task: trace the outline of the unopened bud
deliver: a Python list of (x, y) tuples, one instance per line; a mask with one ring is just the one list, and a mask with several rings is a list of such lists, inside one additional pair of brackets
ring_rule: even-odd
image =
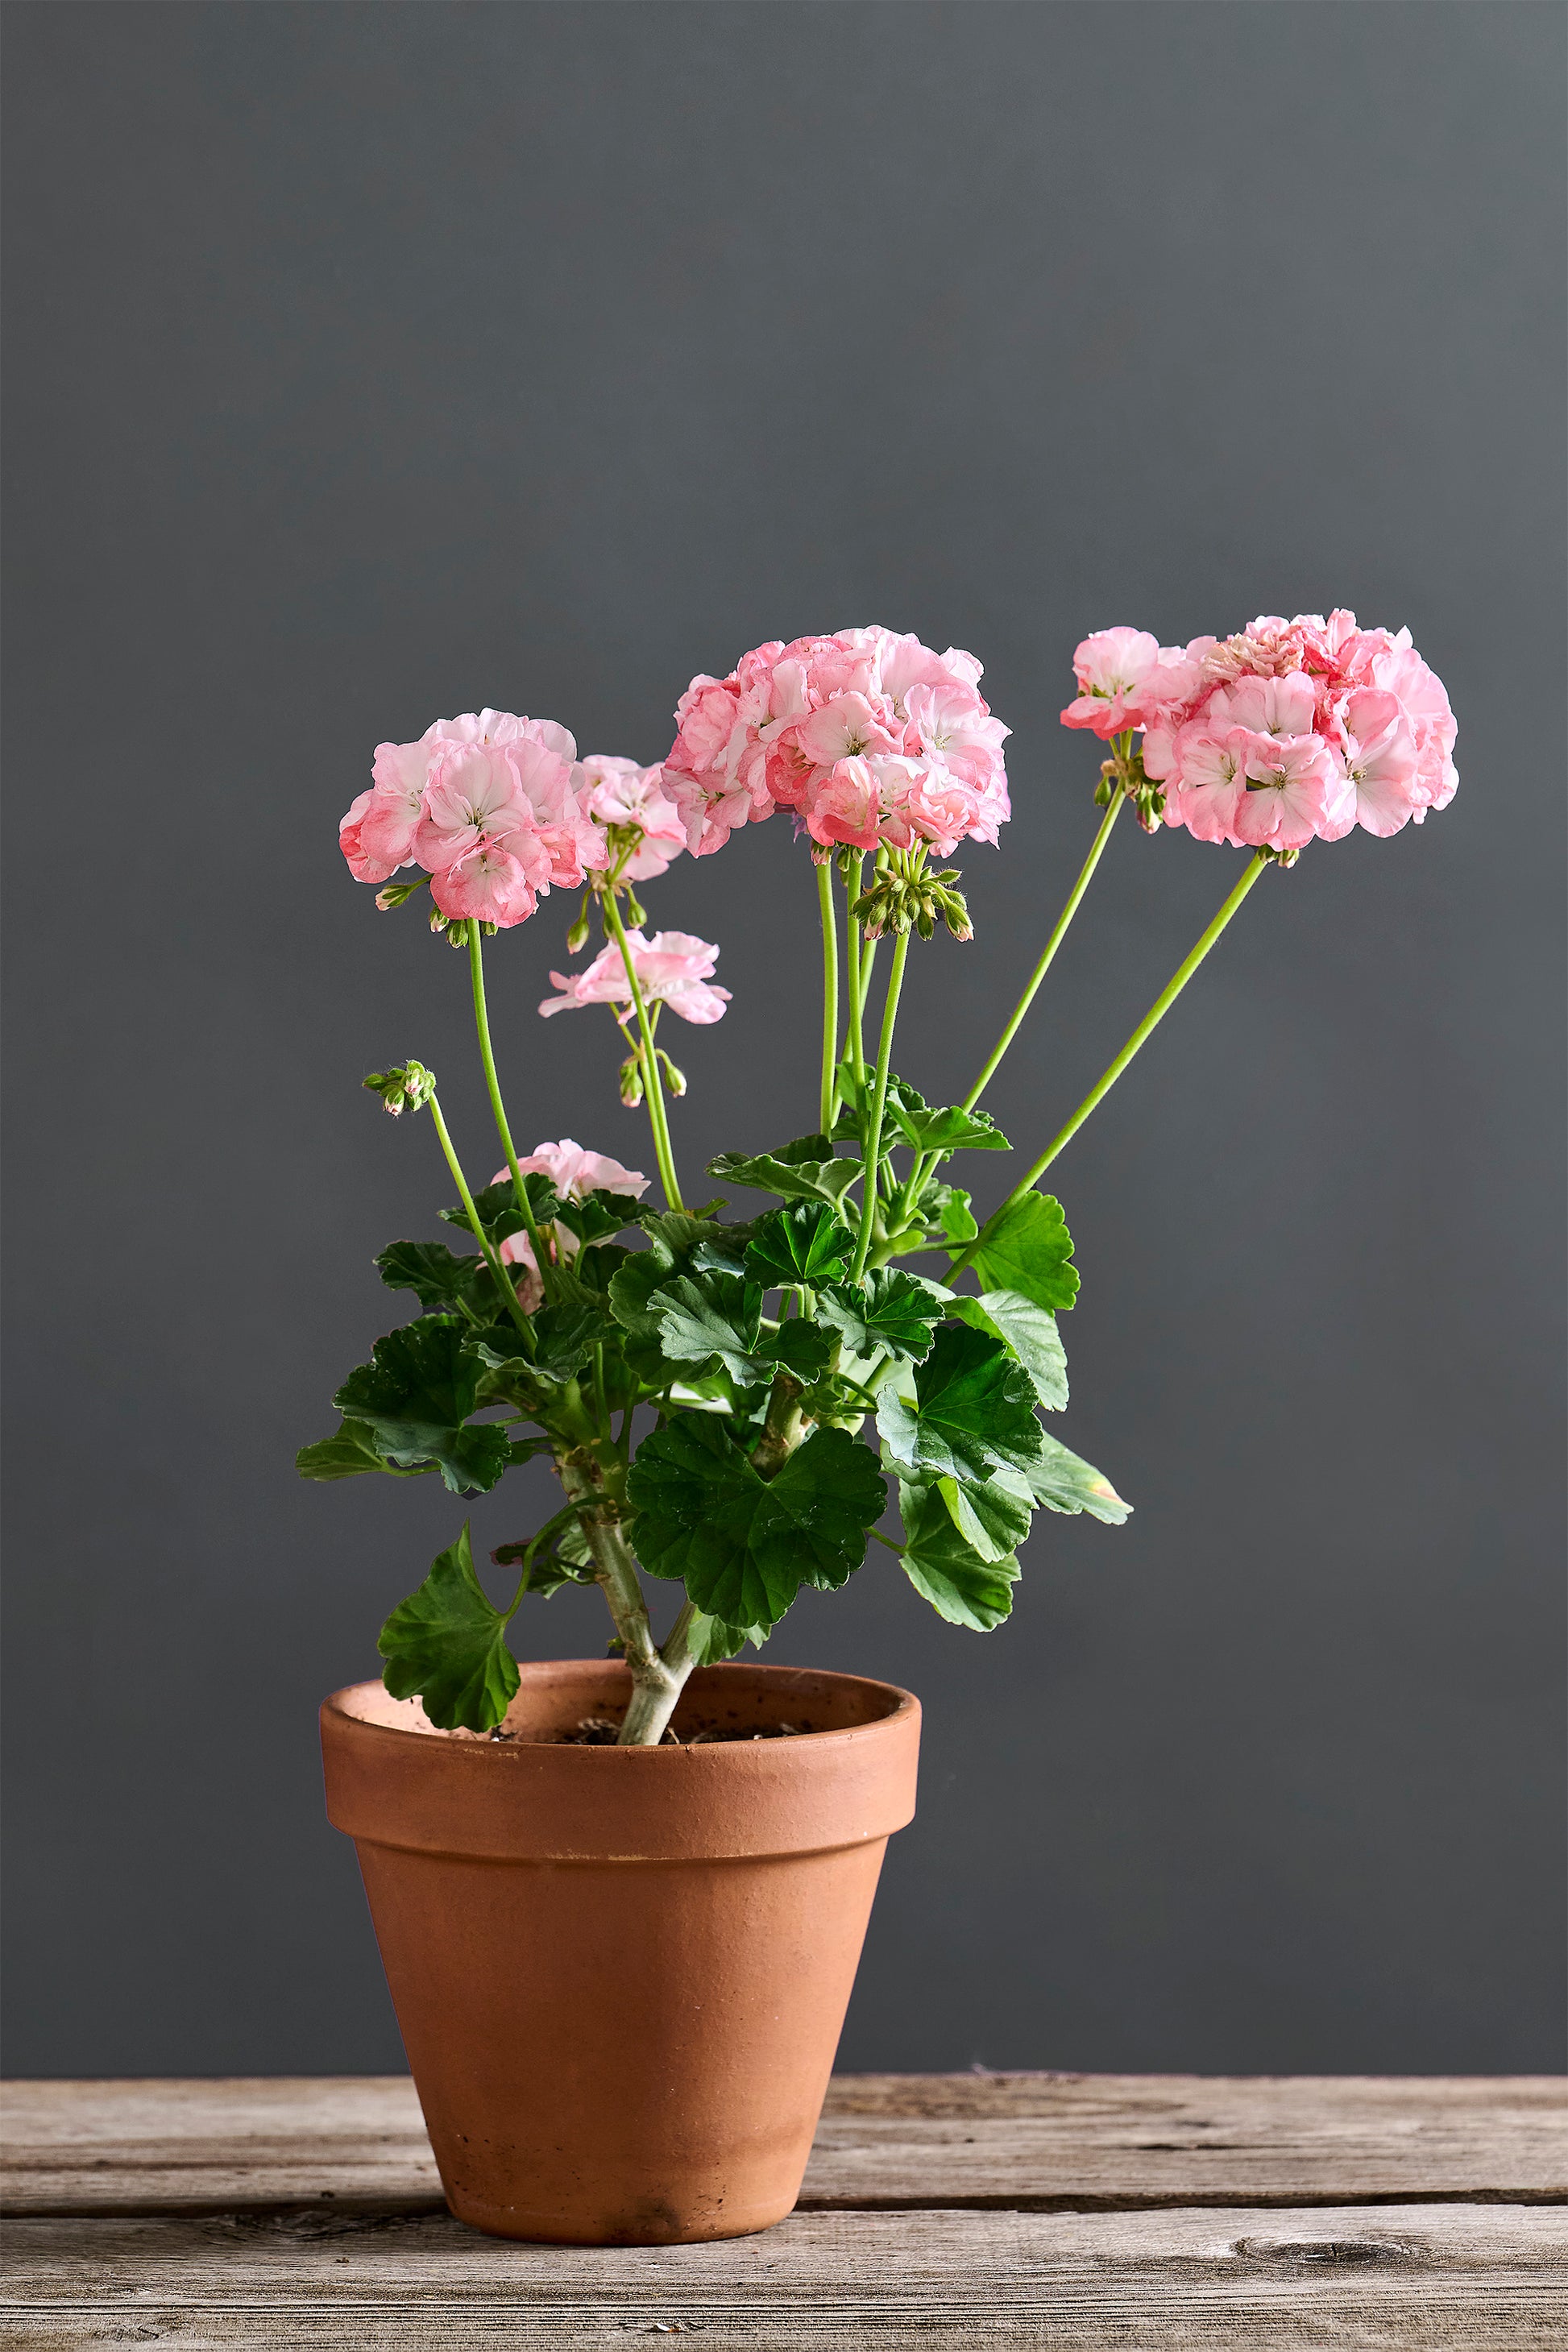
[(426, 1106), (435, 1093), (437, 1081), (433, 1073), (417, 1061), (411, 1060), (405, 1065), (382, 1073), (369, 1074), (363, 1082), (365, 1088), (378, 1095), (389, 1114), (397, 1118), (406, 1108), (417, 1110)]
[(637, 898), (634, 890), (628, 885), (626, 895), (626, 913), (634, 928), (640, 928), (647, 920), (646, 911)]
[(670, 1092), (678, 1098), (683, 1097), (687, 1090), (687, 1080), (685, 1075), (673, 1062), (663, 1048), (655, 1048), (662, 1064)]
[(428, 875), (421, 875), (416, 880), (390, 884), (377, 892), (375, 901), (376, 908), (382, 911), (390, 911), (400, 907), (427, 885), (430, 878)]
[(635, 1052), (621, 1065), (619, 1076), (620, 1098), (624, 1106), (636, 1108), (642, 1101), (644, 1093), (644, 1080), (640, 1055)]
[(588, 910), (589, 894), (585, 892), (579, 914), (568, 931), (566, 942), (568, 953), (576, 954), (586, 945), (589, 937), (590, 928)]

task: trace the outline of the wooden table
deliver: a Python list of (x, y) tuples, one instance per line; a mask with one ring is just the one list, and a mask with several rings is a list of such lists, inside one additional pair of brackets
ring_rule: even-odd
[(758, 2238), (667, 2249), (547, 2249), (483, 2239), (446, 2214), (411, 2085), (405, 2078), (11, 2084), (5, 2092), (5, 2284), (0, 2340), (5, 2347), (550, 2347), (550, 2352), (625, 2352), (637, 2340), (691, 2335), (710, 2352), (851, 2352), (858, 2347), (1203, 2347), (1518, 2352), (1568, 2347), (1568, 2089), (1557, 2079), (1237, 2079), (1016, 2074), (839, 2077), (832, 2087), (797, 2212)]

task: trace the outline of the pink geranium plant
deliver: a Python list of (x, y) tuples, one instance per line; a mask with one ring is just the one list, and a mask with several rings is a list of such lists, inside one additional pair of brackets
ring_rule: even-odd
[[(563, 727), (490, 710), (434, 724), (416, 743), (384, 744), (339, 833), (348, 866), (388, 910), (429, 887), (434, 928), (468, 953), (479, 1051), (505, 1164), (478, 1192), (466, 1177), (429, 1070), (415, 1061), (365, 1080), (391, 1112), (428, 1109), (459, 1197), (443, 1214), (474, 1246), (398, 1241), (375, 1263), (419, 1307), (338, 1391), (341, 1429), (298, 1457), (306, 1476), (438, 1475), (455, 1495), (490, 1491), (513, 1465), (547, 1454), (564, 1498), (541, 1528), (491, 1554), (519, 1574), (510, 1602), (496, 1607), (475, 1571), (467, 1526), (381, 1633), (386, 1685), (446, 1728), (495, 1729), (519, 1685), (505, 1630), (525, 1596), (596, 1581), (633, 1680), (621, 1742), (658, 1743), (692, 1666), (763, 1641), (804, 1585), (840, 1587), (878, 1541), (943, 1618), (987, 1631), (1009, 1614), (1020, 1547), (1038, 1507), (1119, 1522), (1129, 1509), (1104, 1477), (1046, 1430), (1068, 1394), (1058, 1321), (1079, 1287), (1063, 1209), (1038, 1181), (1157, 1025), (1265, 871), (1289, 869), (1312, 841), (1394, 833), (1453, 798), (1455, 724), (1445, 690), (1408, 639), (1340, 613), (1258, 619), (1234, 636), (1169, 647), (1130, 627), (1096, 632), (1078, 646), (1065, 723), (1103, 741), (1098, 834), (1017, 1003), (962, 1104), (931, 1106), (892, 1066), (900, 993), (913, 937), (973, 935), (952, 856), (968, 841), (994, 846), (1010, 813), (1002, 725), (980, 692), (981, 664), (878, 627), (766, 644), (681, 696), (674, 747), (658, 765), (578, 754)], [(822, 936), (823, 1049), (816, 1128), (765, 1152), (719, 1156), (710, 1177), (776, 1203), (737, 1221), (722, 1197), (689, 1209), (678, 1177), (668, 1100), (687, 1087), (656, 1034), (663, 1010), (700, 1027), (727, 1014), (716, 946), (681, 931), (647, 931), (637, 888), (784, 809), (815, 863)], [(948, 1171), (955, 1155), (1011, 1149), (979, 1101), (1027, 1013), (1127, 803), (1150, 835), (1167, 825), (1250, 854), (1218, 913), (1086, 1098), (983, 1222)], [(580, 953), (597, 909), (605, 945), (575, 972), (552, 971), (541, 1014), (605, 1005), (619, 1027), (622, 1102), (646, 1105), (662, 1201), (647, 1204), (648, 1177), (567, 1138), (518, 1154), (499, 1081), (484, 991), (483, 939), (522, 923), (555, 888), (585, 890), (567, 946)], [(642, 1574), (680, 1584), (682, 1603), (663, 1643), (655, 1639)], [(891, 942), (874, 1039), (868, 1034), (882, 940)]]

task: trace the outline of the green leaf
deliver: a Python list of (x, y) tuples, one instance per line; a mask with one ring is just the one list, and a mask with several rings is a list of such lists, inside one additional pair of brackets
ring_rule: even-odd
[(698, 1610), (689, 1623), (688, 1644), (696, 1665), (718, 1663), (736, 1655), (749, 1639), (758, 1649), (763, 1644), (769, 1629), (765, 1626), (741, 1627), (730, 1625)]
[(647, 1311), (657, 1325), (663, 1354), (679, 1362), (707, 1363), (717, 1358), (742, 1386), (755, 1386), (766, 1374), (758, 1354), (763, 1292), (739, 1275), (717, 1274), (676, 1277), (650, 1295)]
[(938, 1224), (949, 1244), (960, 1245), (975, 1237), (980, 1228), (972, 1212), (970, 1193), (944, 1184), (936, 1184), (922, 1192), (919, 1211), (925, 1223)]
[(493, 1314), (498, 1301), (487, 1262), (477, 1255), (458, 1255), (438, 1243), (398, 1241), (381, 1253), (374, 1262), (388, 1287), (414, 1292), (426, 1310), (450, 1309), (460, 1303), (479, 1307), (486, 1314)]
[(802, 1201), (786, 1209), (771, 1212), (759, 1220), (744, 1257), (745, 1271), (764, 1289), (800, 1285), (816, 1287), (845, 1275), (855, 1255), (855, 1237), (824, 1201)]
[(1037, 1306), (1056, 1312), (1072, 1307), (1080, 1284), (1077, 1271), (1069, 1263), (1074, 1248), (1060, 1203), (1055, 1198), (1031, 1191), (1004, 1208), (995, 1226), (972, 1262), (983, 1291), (1011, 1290)]
[(722, 1225), (710, 1216), (680, 1212), (644, 1210), (637, 1220), (648, 1234), (652, 1249), (660, 1255), (668, 1270), (687, 1272), (702, 1257), (712, 1254), (727, 1270), (738, 1270), (751, 1228)]
[(947, 1296), (925, 1279), (902, 1269), (879, 1268), (868, 1274), (861, 1286), (836, 1284), (824, 1290), (817, 1302), (818, 1318), (837, 1329), (851, 1354), (870, 1359), (884, 1351), (901, 1360), (921, 1360), (930, 1353), (936, 1327), (951, 1308)]
[(598, 1300), (593, 1299), (541, 1308), (533, 1318), (537, 1351), (530, 1368), (537, 1376), (560, 1381), (567, 1380), (591, 1360), (595, 1345), (613, 1336), (616, 1329)]
[(786, 1199), (820, 1199), (837, 1206), (861, 1172), (859, 1160), (834, 1156), (829, 1138), (818, 1134), (798, 1139), (771, 1153), (753, 1156), (725, 1154), (709, 1162), (709, 1173), (720, 1181), (773, 1192)]
[(333, 1404), (348, 1418), (370, 1424), (379, 1451), (400, 1467), (434, 1463), (451, 1492), (485, 1491), (495, 1485), (511, 1460), (507, 1430), (493, 1424), (463, 1426), (476, 1407), (483, 1361), (466, 1346), (461, 1328), (447, 1318), (428, 1316), (376, 1341), (371, 1363), (353, 1371), (336, 1394)]
[(425, 1475), (434, 1464), (407, 1469), (387, 1460), (376, 1450), (373, 1430), (364, 1423), (344, 1418), (336, 1435), (300, 1450), (296, 1456), (296, 1468), (302, 1476), (325, 1482), (376, 1471), (397, 1476)]
[(1034, 1510), (1034, 1496), (1025, 1475), (1009, 1470), (996, 1470), (984, 1482), (962, 1481), (944, 1476), (935, 1484), (958, 1535), (984, 1560), (994, 1562), (1010, 1557), (1028, 1537)]
[(1011, 1149), (1009, 1141), (986, 1113), (954, 1107), (933, 1108), (918, 1100), (912, 1106), (907, 1098), (913, 1089), (904, 1089), (903, 1097), (895, 1101), (890, 1093), (889, 1106), (898, 1135), (916, 1150), (943, 1158), (961, 1149), (995, 1150)]
[(649, 1307), (649, 1299), (670, 1280), (671, 1268), (662, 1261), (662, 1254), (652, 1248), (633, 1254), (611, 1278), (608, 1294), (612, 1314), (625, 1331), (642, 1342), (658, 1345), (660, 1326)]
[(977, 1298), (965, 1295), (949, 1294), (947, 1313), (978, 1329), (996, 1335), (1010, 1346), (1030, 1379), (1039, 1405), (1047, 1410), (1060, 1410), (1067, 1405), (1068, 1394), (1065, 1352), (1054, 1315), (1017, 1293), (1005, 1290), (986, 1292)]
[(1019, 1574), (1017, 1560), (1010, 1554), (999, 1559), (984, 1559), (957, 1532), (942, 1496), (924, 1484), (900, 1484), (900, 1499), (907, 1541), (901, 1562), (912, 1586), (945, 1620), (976, 1631), (991, 1631), (1010, 1614), (1013, 1603), (1012, 1587)]
[(826, 1370), (837, 1343), (836, 1339), (814, 1321), (796, 1318), (782, 1322), (774, 1332), (763, 1335), (760, 1349), (769, 1360), (781, 1365), (806, 1383), (814, 1382)]
[(575, 1234), (584, 1246), (606, 1239), (638, 1221), (639, 1215), (637, 1201), (632, 1197), (600, 1188), (593, 1190), (580, 1201), (563, 1196), (555, 1211), (556, 1221)]
[(958, 1323), (945, 1323), (938, 1333), (931, 1353), (914, 1371), (915, 1398), (912, 1403), (889, 1385), (879, 1392), (877, 1419), (888, 1454), (905, 1474), (983, 1480), (996, 1467), (1022, 1468), (1038, 1456), (1043, 1440), (1027, 1377), (1003, 1341)]
[(1037, 1502), (1052, 1510), (1068, 1514), (1085, 1512), (1108, 1525), (1121, 1525), (1132, 1511), (1097, 1469), (1042, 1432), (1043, 1450), (1040, 1459), (1026, 1466), (1026, 1475)]
[[(526, 1229), (528, 1223), (518, 1204), (512, 1181), (510, 1175), (474, 1194), (475, 1209), (489, 1237), (497, 1243)], [(563, 1206), (551, 1181), (542, 1174), (529, 1171), (522, 1178), (537, 1226), (554, 1220)], [(440, 1219), (467, 1232), (472, 1231), (466, 1209), (460, 1204), (439, 1211)]]
[(867, 1531), (887, 1505), (883, 1475), (870, 1449), (843, 1431), (819, 1428), (812, 1433), (770, 1481), (764, 1481), (719, 1423), (700, 1414), (679, 1413), (643, 1443), (632, 1465), (627, 1493), (637, 1512), (635, 1538), (639, 1559), (654, 1575), (681, 1579), (696, 1607), (731, 1627), (769, 1628), (785, 1612), (804, 1580), (824, 1590), (841, 1586), (864, 1556)]
[(377, 1648), (386, 1662), (383, 1680), (395, 1698), (422, 1697), (429, 1721), (443, 1729), (490, 1730), (501, 1721), (520, 1683), (519, 1670), (503, 1640), (508, 1616), (495, 1609), (478, 1580), (467, 1522), (456, 1543), (437, 1557), (422, 1586), (394, 1611), (381, 1632)]

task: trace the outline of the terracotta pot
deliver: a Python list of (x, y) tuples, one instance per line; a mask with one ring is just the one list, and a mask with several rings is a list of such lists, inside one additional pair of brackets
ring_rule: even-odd
[[(396, 1702), (375, 1682), (329, 1697), (321, 1714), (329, 1818), (355, 1840), (384, 1964), (448, 2203), (460, 2220), (501, 2237), (570, 2243), (667, 2243), (747, 2234), (784, 2217), (797, 2197), (853, 1981), (888, 1836), (913, 1817), (920, 1706), (896, 1686), (846, 1675), (728, 1664), (694, 1674), (674, 1718), (678, 1737), (720, 1728), (736, 1736), (652, 1749), (562, 1744), (585, 1716), (620, 1717), (630, 1682), (619, 1661), (527, 1664), (500, 1739), (434, 1731), (416, 1701)], [(751, 1738), (753, 1727), (788, 1724), (801, 1736)]]

